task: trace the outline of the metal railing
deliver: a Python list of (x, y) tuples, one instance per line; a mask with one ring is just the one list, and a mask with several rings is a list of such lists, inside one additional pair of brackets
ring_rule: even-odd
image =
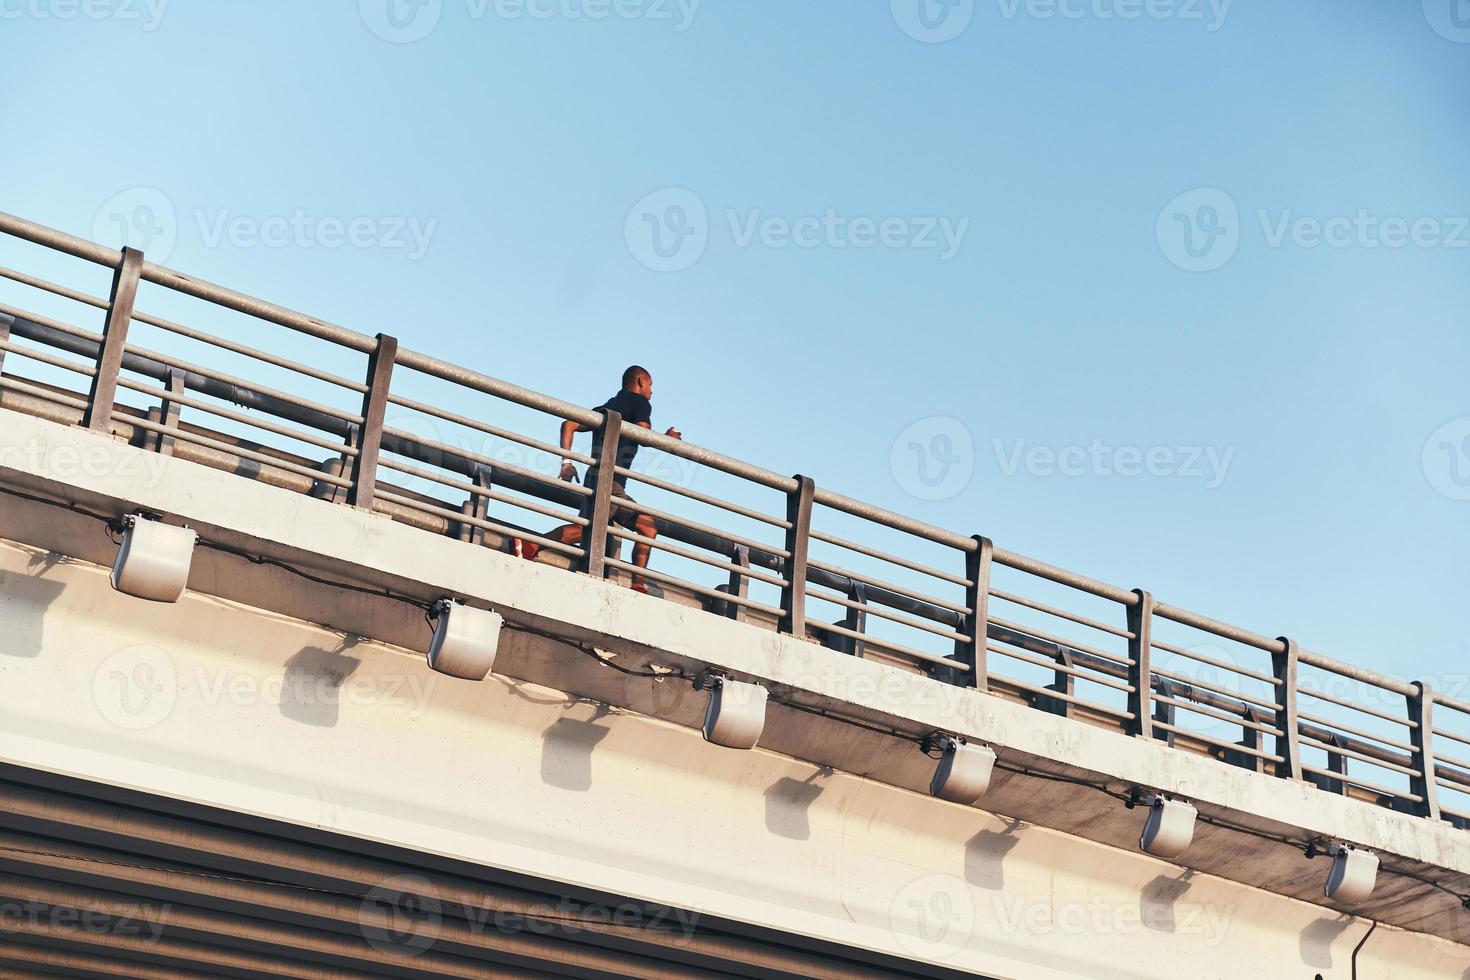
[[(1470, 800), (1470, 704), (1304, 650), (1294, 640), (1259, 635), (995, 546), (985, 536), (956, 533), (832, 492), (807, 477), (780, 474), (407, 349), (388, 335), (367, 336), (147, 262), (135, 249), (114, 250), (2, 213), (0, 233), (111, 270), (112, 288), (106, 299), (2, 266), (0, 279), (100, 314), (101, 332), (0, 302), (0, 395), (58, 410), (90, 430), (127, 434), (159, 454), (176, 453), (487, 546), (515, 538), (536, 542), (575, 572), (619, 579), (636, 571), (710, 611), (825, 644), (848, 655), (881, 658), (942, 680), (1215, 757), (1222, 761), (1468, 827), (1470, 803), (1457, 810), (1440, 797)], [(144, 285), (321, 341), (364, 362), (351, 377), (138, 309)], [(601, 458), (563, 449), (512, 427), (407, 394), (428, 382), (450, 385), (452, 403), (483, 394), (496, 405), (602, 429)], [(596, 468), (600, 478), (591, 487), (564, 482), (532, 465), (389, 425), (389, 411), (411, 413), (508, 447)], [(137, 344), (129, 335), (135, 324), (289, 375), (292, 387), (324, 392), (312, 398)], [(734, 484), (725, 496), (614, 463), (624, 442), (687, 461)], [(87, 378), (87, 396), (13, 373), (20, 358)], [(517, 514), (581, 527), (580, 543), (569, 545), (517, 522)], [(645, 571), (620, 558), (622, 542), (656, 548), (661, 562)], [(660, 506), (617, 497), (615, 480), (659, 494)], [(623, 508), (654, 521), (651, 538), (614, 515)], [(183, 411), (215, 418), (211, 428), (183, 422)]]

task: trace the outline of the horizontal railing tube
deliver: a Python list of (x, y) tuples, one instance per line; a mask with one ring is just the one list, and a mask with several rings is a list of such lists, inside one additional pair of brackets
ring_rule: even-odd
[[(989, 631), (990, 638), (1042, 656), (1060, 660), (1068, 655), (1075, 666), (1082, 667), (1122, 680), (1130, 678), (1127, 666), (1065, 646), (992, 624)], [(1307, 722), (1298, 722), (1299, 734), (1325, 743), (1334, 740), (1341, 747), (1369, 756), (1378, 761), (1408, 767), (1414, 762), (1410, 754), (1388, 750), (1376, 743), (1356, 738)], [(1222, 696), (1186, 683), (1153, 675), (1150, 686), (1157, 692), (1168, 690), (1169, 696), (1178, 697), (1243, 718), (1250, 718), (1250, 707), (1247, 703)], [(1470, 775), (1437, 762), (1434, 773), (1442, 780), (1470, 787)]]
[(1023, 572), (1129, 606), (1135, 605), (1139, 597), (1132, 591), (1115, 586), (997, 547), (992, 558), (996, 563)]
[(967, 553), (978, 549), (978, 544), (973, 537), (959, 534), (834, 492), (818, 486), (814, 498), (816, 503), (871, 522), (920, 537)]
[(121, 251), (97, 244), (88, 240), (38, 224), (8, 213), (0, 212), (0, 232), (14, 236), (110, 268), (115, 268), (121, 259)]
[(397, 361), (398, 367), (417, 371), (448, 382), (500, 398), (558, 417), (592, 426), (600, 426), (601, 416), (598, 412), (465, 368), (411, 350), (403, 349), (398, 352)]
[(625, 438), (639, 445), (670, 454), (717, 470), (747, 481), (759, 484), (782, 493), (793, 493), (799, 485), (795, 478), (787, 477), (715, 451), (649, 430), (638, 427), (628, 429), (625, 433)]
[[(289, 403), (265, 394), (215, 380), (191, 371), (180, 371), (151, 358), (130, 352), (123, 355), (121, 369), (167, 383), (170, 372), (181, 374), (185, 388), (241, 406), (257, 410), (345, 439), (354, 427), (346, 421), (318, 411)], [(10, 327), (12, 335), (70, 353), (93, 359), (97, 357), (99, 344), (20, 317), (12, 318), (0, 313), (0, 319), (12, 320)]]
[[(1279, 639), (1274, 639), (1176, 607), (1159, 603), (1154, 607), (1156, 616), (1250, 646), (1272, 654), (1286, 654), (1286, 645)], [(1343, 663), (1305, 649), (1299, 649), (1296, 655), (1300, 664), (1322, 669), (1356, 681), (1407, 697), (1412, 696), (1416, 691), (1410, 683), (1381, 675), (1365, 668)], [(1470, 704), (1449, 704), (1470, 713)], [(1446, 704), (1444, 699), (1436, 699), (1438, 704)]]

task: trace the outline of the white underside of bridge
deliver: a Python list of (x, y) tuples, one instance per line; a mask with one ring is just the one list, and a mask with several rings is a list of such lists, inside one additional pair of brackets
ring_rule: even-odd
[[(1327, 906), (1319, 894), (1326, 867), (1280, 846), (1205, 828), (1185, 867), (1131, 850), (1141, 817), (1094, 790), (1004, 774), (980, 810), (939, 802), (922, 794), (934, 764), (903, 740), (774, 705), (762, 747), (746, 753), (707, 745), (696, 730), (706, 699), (682, 681), (631, 678), (528, 628), (594, 645), (628, 665), (719, 666), (823, 710), (914, 734), (941, 728), (990, 743), (1014, 763), (1179, 792), (1214, 814), (1355, 840), (1406, 866), (1470, 872), (1464, 833), (1015, 705), (506, 556), (26, 415), (0, 410), (0, 488), (60, 497), (108, 514), (139, 505), (196, 528), (208, 540), (292, 563), (317, 575), (427, 598), (455, 593), (502, 611), (511, 622), (496, 676), (477, 684), (433, 674), (423, 661), (429, 630), (413, 606), (311, 584), (285, 571), (201, 547), (187, 597), (177, 605), (153, 605), (112, 592), (106, 579), (114, 549), (96, 520), (0, 493), (0, 761), (349, 835), (991, 977), (1352, 977), (1354, 952), (1373, 922)], [(1465, 911), (1425, 901), (1376, 930), (1357, 957), (1358, 977), (1470, 979)]]

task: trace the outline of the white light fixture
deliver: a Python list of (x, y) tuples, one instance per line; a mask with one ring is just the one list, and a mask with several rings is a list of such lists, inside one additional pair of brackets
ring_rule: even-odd
[(727, 747), (746, 750), (754, 748), (762, 734), (765, 722), (768, 693), (761, 685), (739, 682), (717, 674), (702, 675), (696, 686), (710, 688), (710, 699), (703, 730), (704, 738), (709, 742)]
[(1184, 852), (1192, 843), (1198, 810), (1191, 804), (1155, 795), (1142, 797), (1149, 808), (1139, 846), (1144, 852), (1163, 858), (1175, 858)]
[(930, 737), (929, 743), (940, 748), (943, 753), (931, 781), (930, 792), (933, 796), (967, 806), (972, 805), (988, 791), (997, 757), (996, 752), (987, 746), (968, 744), (959, 739), (944, 734)]
[(123, 518), (123, 537), (111, 577), (112, 588), (129, 595), (156, 602), (175, 603), (182, 597), (187, 585), (193, 553), (198, 537), (197, 533), (187, 528), (169, 525), (134, 513)]
[(1349, 905), (1357, 904), (1367, 899), (1375, 889), (1380, 860), (1376, 854), (1341, 843), (1329, 843), (1324, 851), (1334, 858), (1325, 889), (1325, 894), (1330, 900)]
[(477, 681), (483, 681), (494, 667), (503, 620), (497, 613), (464, 605), (460, 602), (443, 599), (436, 606), (438, 619), (428, 655), (428, 664), (434, 670), (458, 678)]

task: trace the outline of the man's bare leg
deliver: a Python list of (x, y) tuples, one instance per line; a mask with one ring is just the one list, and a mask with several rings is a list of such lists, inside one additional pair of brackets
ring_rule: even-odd
[(557, 528), (548, 533), (547, 537), (569, 546), (575, 546), (581, 543), (583, 535), (583, 527), (573, 524), (568, 524)]
[[(547, 537), (569, 546), (578, 546), (584, 538), (584, 530), (580, 525), (568, 524), (557, 528), (548, 533)], [(657, 529), (653, 518), (647, 515), (640, 515), (636, 521), (633, 529), (637, 534), (650, 539), (657, 538)], [(633, 551), (633, 564), (640, 569), (646, 568), (651, 557), (652, 547), (645, 542), (636, 542)], [(649, 593), (649, 587), (643, 575), (635, 572), (631, 576), (630, 585), (634, 590), (645, 593)]]
[[(635, 523), (634, 529), (640, 536), (651, 539), (656, 538), (657, 534), (656, 524), (651, 516), (644, 514), (640, 514)], [(650, 558), (652, 549), (650, 545), (641, 541), (636, 543), (633, 552), (633, 564), (641, 569), (646, 568)], [(631, 579), (631, 587), (637, 591), (646, 593), (649, 591), (644, 576), (635, 572)]]
[[(583, 529), (576, 525), (563, 525), (548, 533), (546, 538), (570, 546), (577, 546), (583, 538)], [(542, 547), (524, 538), (517, 537), (512, 540), (512, 554), (530, 560), (536, 560)]]

